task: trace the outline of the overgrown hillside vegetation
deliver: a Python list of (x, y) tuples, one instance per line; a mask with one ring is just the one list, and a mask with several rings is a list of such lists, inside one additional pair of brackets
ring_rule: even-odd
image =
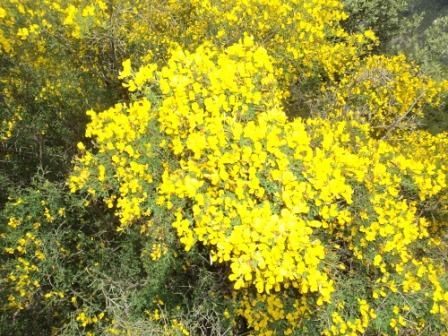
[(303, 336), (448, 335), (448, 78), (446, 58), (447, 25), (446, 6), (442, 2), (337, 0), (216, 0), (134, 1), (92, 0), (3, 0), (0, 4), (0, 335), (290, 335)]

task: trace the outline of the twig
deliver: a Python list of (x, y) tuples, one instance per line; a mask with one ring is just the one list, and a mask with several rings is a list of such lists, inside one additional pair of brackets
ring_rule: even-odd
[(387, 138), (392, 131), (393, 130), (400, 124), (409, 113), (411, 113), (417, 103), (424, 95), (424, 93), (421, 93), (414, 101), (406, 112), (401, 116), (389, 127), (384, 135), (381, 139), (383, 140)]

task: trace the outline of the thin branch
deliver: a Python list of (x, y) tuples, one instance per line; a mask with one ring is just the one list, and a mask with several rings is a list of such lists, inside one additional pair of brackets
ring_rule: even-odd
[(384, 140), (388, 137), (391, 132), (403, 121), (406, 116), (410, 114), (418, 102), (424, 95), (424, 93), (421, 93), (414, 101), (406, 112), (401, 116), (387, 129), (385, 134), (384, 135), (381, 139)]

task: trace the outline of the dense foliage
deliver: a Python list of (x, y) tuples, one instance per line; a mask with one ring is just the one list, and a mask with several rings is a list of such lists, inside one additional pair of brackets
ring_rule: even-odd
[[(410, 1), (368, 2), (329, 0), (274, 0), (85, 1), (63, 0), (50, 1), (4, 0), (0, 6), (0, 109), (1, 121), (0, 214), (0, 335), (408, 335), (448, 335), (448, 231), (448, 131), (433, 121), (446, 118), (448, 81), (425, 72), (405, 55), (377, 54), (400, 33), (400, 21)], [(427, 30), (426, 46), (443, 62), (444, 21), (442, 17)]]

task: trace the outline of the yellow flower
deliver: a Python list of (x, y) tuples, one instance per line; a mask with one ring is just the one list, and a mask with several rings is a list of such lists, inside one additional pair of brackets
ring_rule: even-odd
[(132, 73), (131, 60), (129, 59), (127, 59), (122, 62), (122, 68), (123, 68), (119, 75), (119, 79), (122, 79), (130, 77)]

